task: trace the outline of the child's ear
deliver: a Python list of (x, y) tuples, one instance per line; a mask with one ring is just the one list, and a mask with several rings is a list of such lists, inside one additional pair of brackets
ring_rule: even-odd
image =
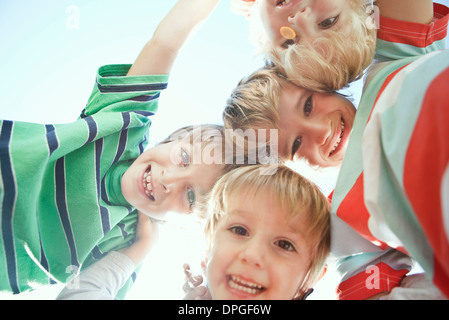
[(206, 274), (207, 260), (208, 259), (203, 260), (201, 263), (201, 267), (203, 274)]
[(206, 275), (208, 260), (209, 260), (208, 257), (209, 250), (207, 250), (205, 254), (205, 256), (203, 260), (201, 262), (201, 269), (204, 275)]

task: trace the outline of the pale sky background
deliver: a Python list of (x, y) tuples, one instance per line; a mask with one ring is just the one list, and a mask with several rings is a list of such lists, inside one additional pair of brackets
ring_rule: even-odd
[[(63, 123), (75, 120), (85, 105), (93, 87), (97, 69), (104, 64), (133, 63), (144, 44), (149, 40), (158, 23), (177, 0), (38, 0), (0, 0), (0, 95), (2, 102), (0, 109), (0, 118), (42, 123)], [(262, 66), (262, 59), (255, 56), (254, 48), (249, 42), (248, 22), (242, 17), (231, 14), (229, 0), (223, 0), (206, 23), (184, 46), (172, 70), (168, 88), (161, 95), (158, 113), (154, 116), (150, 132), (150, 147), (181, 126), (208, 122), (221, 124), (221, 113), (228, 95), (242, 77)], [(203, 256), (201, 229), (191, 226), (183, 219), (175, 224), (169, 224), (161, 229), (161, 236), (156, 247), (149, 255), (133, 289), (127, 296), (131, 299), (182, 299), (183, 270), (182, 263), (188, 262), (200, 273), (199, 263)], [(52, 286), (17, 296), (0, 295), (0, 299), (54, 299), (62, 286)], [(336, 178), (336, 170), (325, 170), (320, 173), (308, 171), (304, 174), (318, 183), (326, 195), (331, 190)], [(309, 298), (333, 299), (335, 279), (330, 272)], [(355, 103), (360, 98), (360, 83), (353, 88)], [(436, 1), (448, 4), (448, 0)]]

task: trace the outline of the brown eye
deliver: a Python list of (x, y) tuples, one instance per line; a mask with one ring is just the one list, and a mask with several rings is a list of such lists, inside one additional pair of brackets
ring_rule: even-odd
[(296, 153), (301, 145), (302, 139), (300, 136), (299, 138), (295, 139), (295, 140), (292, 146), (292, 152), (291, 150), (292, 158), (293, 158)]
[(248, 234), (248, 232), (244, 227), (240, 226), (234, 226), (228, 229), (235, 234), (241, 236), (247, 236)]
[(286, 240), (280, 240), (276, 242), (276, 245), (280, 247), (282, 249), (286, 251), (296, 251), (295, 248), (292, 243)]
[(319, 23), (318, 26), (322, 29), (328, 29), (335, 25), (339, 18), (339, 16), (335, 16), (337, 17), (329, 18)]
[(313, 95), (310, 95), (306, 101), (304, 105), (304, 113), (306, 116), (310, 115), (311, 112), (313, 107)]

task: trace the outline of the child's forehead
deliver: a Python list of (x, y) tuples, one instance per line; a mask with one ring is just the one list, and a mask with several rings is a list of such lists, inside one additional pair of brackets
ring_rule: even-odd
[(261, 186), (242, 183), (234, 186), (229, 186), (227, 194), (224, 199), (227, 207), (224, 209), (229, 209), (231, 203), (238, 206), (239, 203), (247, 203), (251, 202), (255, 204), (262, 204), (262, 206), (267, 206), (276, 207), (285, 214), (285, 218), (295, 224), (307, 210), (301, 202), (296, 200), (294, 204), (287, 201), (276, 191), (268, 185), (261, 185)]
[(264, 225), (267, 219), (270, 223), (270, 227), (275, 228), (277, 231), (282, 230), (298, 234), (302, 236), (306, 235), (307, 223), (307, 219), (306, 208), (294, 208), (284, 205), (279, 199), (274, 196), (266, 189), (257, 191), (250, 188), (248, 189), (237, 189), (226, 199), (227, 205), (225, 209), (227, 220), (240, 220), (248, 222), (260, 222)]

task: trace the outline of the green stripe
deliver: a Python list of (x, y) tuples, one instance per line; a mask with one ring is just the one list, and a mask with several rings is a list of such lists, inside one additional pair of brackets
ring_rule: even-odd
[(376, 46), (376, 52), (375, 59), (381, 61), (399, 60), (399, 59), (411, 57), (416, 56), (422, 56), (431, 52), (439, 50), (445, 49), (446, 45), (446, 37), (445, 39), (434, 42), (427, 47), (421, 48), (406, 44), (390, 42), (385, 40), (377, 39)]

